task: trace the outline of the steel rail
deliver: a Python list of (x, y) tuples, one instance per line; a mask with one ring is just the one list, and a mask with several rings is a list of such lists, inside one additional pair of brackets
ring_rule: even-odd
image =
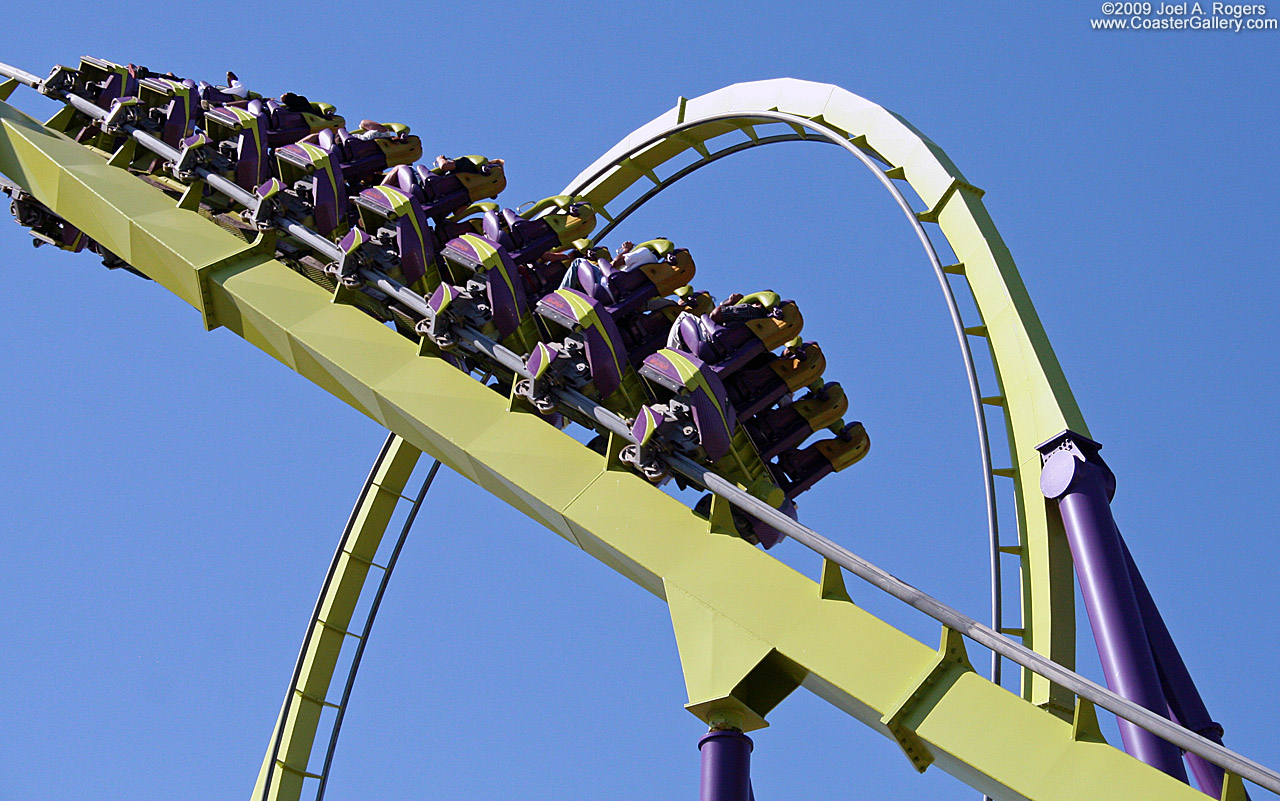
[(624, 209), (616, 215), (609, 217), (607, 225), (591, 237), (591, 242), (599, 242), (647, 202), (679, 180), (702, 168), (731, 155), (764, 145), (785, 142), (815, 141), (830, 144), (836, 144), (825, 138), (813, 140), (796, 133), (773, 135), (738, 143), (709, 154), (687, 165), (650, 188), (642, 195), (634, 200)]
[(0, 75), (10, 78), (33, 88), (40, 89), (44, 80), (33, 74), (7, 64), (0, 62)]

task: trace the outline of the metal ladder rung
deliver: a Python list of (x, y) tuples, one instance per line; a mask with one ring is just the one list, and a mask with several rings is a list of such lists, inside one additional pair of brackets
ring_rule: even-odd
[(379, 490), (383, 491), (405, 501), (412, 503), (414, 499), (408, 497), (397, 491), (384, 486), (376, 482), (371, 482), (371, 485)]
[(317, 619), (318, 624), (330, 630), (338, 632), (343, 635), (351, 637), (357, 640), (362, 640), (363, 638), (359, 635), (346, 629), (331, 624), (326, 621)]
[(320, 775), (307, 772), (307, 771), (292, 767), (282, 760), (277, 759), (276, 764), (277, 768), (304, 778), (317, 779), (324, 778)]
[(294, 689), (294, 693), (303, 698), (324, 707), (335, 709), (342, 709), (339, 705), (327, 701), (327, 700), (311, 695), (296, 687)]
[(384, 571), (385, 572), (388, 568), (385, 566), (360, 556), (350, 551), (344, 550), (343, 553), (350, 559)]

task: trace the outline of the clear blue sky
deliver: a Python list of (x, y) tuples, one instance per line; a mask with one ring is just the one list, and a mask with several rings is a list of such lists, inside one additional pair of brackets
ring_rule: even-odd
[[(1272, 767), (1280, 763), (1275, 704), (1277, 568), (1274, 418), (1278, 345), (1275, 210), (1280, 32), (1092, 32), (1099, 3), (833, 7), (800, 3), (385, 5), (322, 2), (281, 10), (146, 3), (25, 5), (7, 10), (0, 59), (38, 73), (87, 53), (216, 81), (227, 68), (264, 94), (296, 90), (354, 117), (403, 120), (422, 136), (427, 153), (480, 153), (508, 159), (509, 205), (553, 194), (614, 142), (675, 103), (737, 81), (788, 76), (837, 84), (900, 113), (940, 144), (978, 187), (1020, 269), (1092, 430), (1120, 481), (1114, 510), (1229, 744)], [(383, 433), (375, 425), (226, 331), (203, 333), (197, 313), (156, 285), (100, 268), (93, 257), (31, 248), (21, 228), (0, 224), (5, 281), (0, 297), (0, 398), (7, 422), (0, 438), (0, 476), (6, 488), (0, 668), (0, 800), (247, 798), (329, 555)], [(405, 552), (371, 642), (338, 752), (329, 797), (578, 799), (605, 795), (621, 801), (696, 797), (698, 722), (687, 713), (669, 618), (657, 600), (455, 475), (443, 475)], [(698, 258), (700, 284), (721, 295), (771, 286), (798, 300), (875, 444), (864, 463), (824, 483), (803, 508), (805, 522), (962, 610), (985, 617), (987, 584), (980, 482), (960, 361), (934, 279), (896, 210), (858, 165), (815, 147), (783, 146), (740, 156), (691, 178), (629, 221), (618, 237), (671, 236)], [(755, 785), (760, 801), (802, 797), (920, 799), (976, 797), (942, 772), (917, 776), (894, 745), (801, 691), (783, 704), (756, 738)], [(931, 644), (937, 630), (853, 587), (856, 599)], [(1091, 640), (1080, 640), (1081, 667), (1098, 675)], [(18, 105), (50, 115), (53, 104), (20, 92)], [(781, 556), (812, 570), (792, 544)]]

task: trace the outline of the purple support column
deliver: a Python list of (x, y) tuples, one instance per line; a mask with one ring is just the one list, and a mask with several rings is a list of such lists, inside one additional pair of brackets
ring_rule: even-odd
[[(1198, 691), (1144, 580), (1121, 536), (1121, 546), (1172, 718), (1181, 725), (1221, 745), (1223, 730), (1219, 724), (1213, 721)], [(1223, 769), (1189, 752), (1186, 760), (1201, 790), (1214, 798), (1220, 798), (1224, 776)]]
[(740, 731), (733, 729), (710, 731), (700, 739), (701, 769), (700, 801), (754, 801), (750, 780), (750, 755), (753, 748), (752, 740)]
[[(1167, 715), (1168, 708), (1109, 503), (1114, 487), (1114, 476), (1097, 454), (1100, 444), (1068, 431), (1038, 447), (1045, 458), (1041, 476), (1041, 488), (1046, 497), (1058, 503), (1108, 687), (1120, 695), (1160, 715)], [(1138, 726), (1120, 718), (1119, 727), (1126, 751), (1136, 758), (1180, 780), (1188, 781), (1179, 749)]]

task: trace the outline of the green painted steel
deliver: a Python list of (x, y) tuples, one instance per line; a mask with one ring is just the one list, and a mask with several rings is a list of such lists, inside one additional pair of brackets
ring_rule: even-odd
[(343, 650), (355, 649), (351, 619), (373, 569), (379, 571), (373, 560), (402, 497), (407, 483), (418, 461), (422, 451), (397, 436), (375, 463), (367, 490), (359, 500), (335, 561), (333, 573), (323, 587), (316, 617), (305, 637), (300, 668), (274, 727), (253, 792), (252, 800), (291, 801), (301, 798), (306, 778), (319, 776), (312, 759), (314, 743), (324, 707), (334, 707), (329, 691)]
[[(736, 152), (776, 141), (821, 138), (804, 130), (826, 129), (883, 164), (887, 177), (908, 183), (926, 207), (919, 220), (938, 225), (958, 260), (945, 271), (966, 278), (982, 321), (968, 333), (987, 340), (1001, 391), (986, 402), (1003, 407), (1013, 468), (995, 471), (1014, 480), (1022, 573), (1023, 643), (1063, 666), (1075, 666), (1074, 572), (1056, 508), (1045, 500), (1039, 486), (1041, 456), (1035, 446), (1066, 429), (1084, 433), (1088, 430), (1012, 258), (981, 201), (983, 192), (972, 185), (938, 146), (896, 114), (834, 85), (787, 79), (736, 84), (693, 99), (681, 98), (675, 107), (628, 135), (572, 181), (563, 192), (586, 197), (609, 220), (619, 215), (608, 206), (637, 182), (661, 185), (657, 170), (692, 148), (707, 162), (719, 159), (721, 137), (748, 140), (723, 149)], [(1023, 696), (1068, 719), (1075, 703), (1070, 693), (1027, 670), (1023, 672)], [(764, 138), (757, 129), (770, 122), (762, 113), (794, 115), (793, 136)]]
[(944, 632), (942, 650), (922, 644), (849, 602), (832, 569), (816, 582), (729, 533), (726, 505), (714, 505), (710, 523), (630, 471), (624, 470), (445, 363), (363, 313), (340, 302), (259, 248), (247, 244), (61, 135), (0, 102), (0, 169), (67, 220), (201, 310), (208, 326), (223, 325), (361, 411), (669, 603), (685, 668), (691, 710), (707, 721), (726, 720), (751, 728), (795, 688), (803, 686), (887, 737), (896, 738), (917, 768), (935, 764), (997, 799), (1195, 800), (1203, 795), (1090, 736), (1079, 736), (1082, 729), (989, 682), (968, 668), (959, 638)]

